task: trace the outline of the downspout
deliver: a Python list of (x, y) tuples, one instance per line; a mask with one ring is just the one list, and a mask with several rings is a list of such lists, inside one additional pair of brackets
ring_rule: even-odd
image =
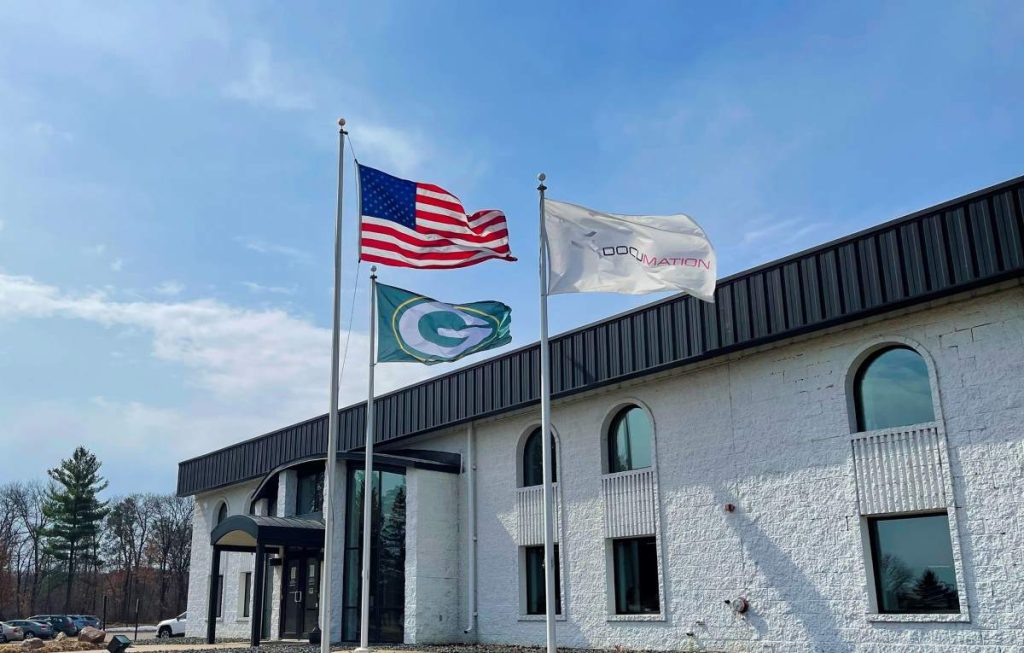
[(468, 517), (467, 539), (468, 553), (467, 596), (467, 620), (468, 624), (464, 631), (464, 635), (474, 631), (477, 616), (476, 601), (477, 534), (476, 527), (476, 497), (475, 474), (476, 470), (475, 447), (475, 426), (471, 421), (467, 428), (467, 459), (466, 464), (468, 495), (467, 513)]

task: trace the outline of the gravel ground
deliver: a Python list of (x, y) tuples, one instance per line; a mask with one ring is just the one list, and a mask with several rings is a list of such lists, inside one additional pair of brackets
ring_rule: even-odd
[[(434, 645), (418, 646), (398, 644), (381, 644), (374, 647), (379, 650), (414, 651), (422, 651), (428, 653), (544, 653), (545, 649), (540, 647), (505, 645)], [(238, 647), (215, 649), (215, 653), (257, 653), (261, 652), (280, 653), (320, 653), (320, 647), (296, 642), (285, 642), (269, 641), (263, 642), (260, 648), (253, 648), (248, 646), (247, 640), (217, 639), (218, 643), (238, 642)], [(193, 644), (200, 645), (205, 643), (205, 638), (174, 638), (170, 640), (158, 640), (175, 644)], [(560, 647), (561, 650), (577, 653), (611, 653), (614, 649), (571, 649)], [(344, 650), (354, 648), (354, 644), (335, 644), (331, 648)], [(638, 651), (628, 650), (628, 653), (651, 653), (646, 651)], [(197, 647), (196, 652), (200, 653), (204, 650)]]

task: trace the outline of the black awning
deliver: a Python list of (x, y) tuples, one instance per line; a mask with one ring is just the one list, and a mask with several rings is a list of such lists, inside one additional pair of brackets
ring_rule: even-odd
[(249, 515), (234, 515), (223, 520), (211, 533), (211, 544), (218, 547), (248, 550), (255, 550), (258, 542), (266, 546), (295, 546), (322, 547), (324, 542), (324, 525), (321, 520), (312, 518), (260, 516)]

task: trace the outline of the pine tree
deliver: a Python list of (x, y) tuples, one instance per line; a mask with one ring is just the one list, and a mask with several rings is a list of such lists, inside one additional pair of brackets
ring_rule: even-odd
[(80, 446), (74, 452), (71, 458), (63, 460), (58, 467), (48, 470), (48, 474), (53, 481), (48, 490), (43, 510), (50, 523), (44, 533), (45, 551), (65, 567), (66, 581), (64, 611), (70, 611), (73, 586), (79, 566), (97, 562), (93, 559), (95, 547), (91, 546), (99, 535), (99, 528), (107, 512), (106, 508), (107, 502), (99, 500), (98, 494), (107, 487), (107, 482), (98, 474), (101, 464), (94, 454)]
[(938, 579), (937, 575), (932, 570), (928, 569), (921, 575), (914, 588), (914, 592), (920, 605), (928, 609), (937, 610), (955, 610), (959, 608), (958, 596), (956, 591)]

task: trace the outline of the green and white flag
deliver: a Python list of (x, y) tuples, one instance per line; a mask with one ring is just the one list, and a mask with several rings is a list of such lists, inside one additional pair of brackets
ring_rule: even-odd
[(460, 305), (448, 304), (398, 288), (377, 283), (378, 362), (419, 362), (427, 365), (454, 361), (473, 353), (502, 346), (511, 342), (510, 328), (511, 308), (498, 301), (483, 301)]

